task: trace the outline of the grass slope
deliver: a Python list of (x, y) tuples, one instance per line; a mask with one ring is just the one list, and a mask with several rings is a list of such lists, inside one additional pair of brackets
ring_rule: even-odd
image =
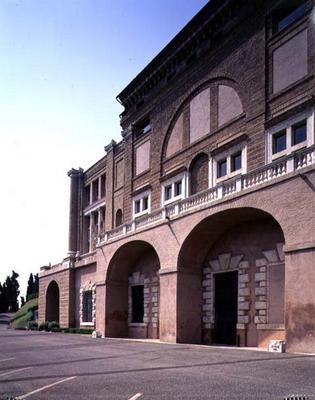
[(32, 320), (33, 312), (34, 310), (38, 308), (38, 298), (34, 298), (36, 299), (32, 299), (29, 301), (15, 313), (11, 319), (11, 326), (14, 328), (25, 328), (27, 325), (28, 321)]

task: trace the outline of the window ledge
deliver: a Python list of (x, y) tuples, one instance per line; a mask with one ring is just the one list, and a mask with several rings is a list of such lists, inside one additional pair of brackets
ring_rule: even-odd
[(95, 325), (94, 322), (80, 322), (80, 326), (94, 326)]
[(128, 327), (145, 327), (149, 324), (146, 323), (128, 323)]

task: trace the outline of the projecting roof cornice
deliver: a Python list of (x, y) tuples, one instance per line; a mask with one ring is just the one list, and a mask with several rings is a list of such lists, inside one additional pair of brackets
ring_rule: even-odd
[[(230, 22), (237, 17), (242, 15), (245, 9), (248, 13), (253, 3), (249, 0), (210, 0), (199, 12), (150, 63), (139, 73), (121, 93), (117, 96), (117, 100), (124, 106), (126, 112), (135, 104), (139, 104), (146, 94), (147, 94), (159, 83), (163, 80), (167, 81), (176, 71), (179, 65), (185, 61), (187, 67), (190, 60), (195, 54), (197, 49), (200, 48), (207, 42), (212, 47), (213, 42), (220, 42), (220, 33), (227, 33), (230, 28)], [(260, 0), (255, 2), (256, 7)]]

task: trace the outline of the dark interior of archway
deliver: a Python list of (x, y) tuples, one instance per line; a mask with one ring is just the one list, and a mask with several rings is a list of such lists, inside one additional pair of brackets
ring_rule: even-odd
[(49, 284), (46, 295), (46, 321), (57, 321), (59, 324), (60, 311), (59, 313), (60, 304), (59, 306), (60, 301), (60, 297), (58, 284), (54, 281)]
[[(148, 276), (156, 276), (157, 272), (160, 267), (159, 259), (156, 252), (152, 246), (146, 242), (142, 241), (133, 241), (122, 246), (114, 255), (109, 265), (108, 273), (106, 279), (106, 330), (105, 335), (111, 337), (126, 337), (129, 335), (128, 320), (128, 279), (133, 272), (139, 272)], [(149, 333), (149, 325), (148, 330)]]
[[(273, 217), (265, 212), (254, 208), (240, 208), (236, 209), (228, 210), (206, 218), (195, 227), (185, 241), (180, 252), (178, 260), (178, 268), (202, 268), (204, 262), (210, 249), (221, 236), (235, 226), (245, 223), (252, 224), (259, 222), (274, 223), (274, 226), (278, 228), (282, 232), (281, 227)], [(282, 241), (284, 242), (284, 238), (282, 233)]]
[(136, 241), (125, 244), (121, 247), (115, 254), (109, 265), (109, 269), (107, 279), (108, 282), (112, 281), (119, 282), (128, 282), (128, 276), (132, 273), (134, 269), (141, 261), (146, 259), (150, 259), (150, 264), (155, 266), (155, 268), (157, 271), (160, 267), (159, 259), (156, 252), (153, 247), (149, 244), (145, 242), (141, 241)]

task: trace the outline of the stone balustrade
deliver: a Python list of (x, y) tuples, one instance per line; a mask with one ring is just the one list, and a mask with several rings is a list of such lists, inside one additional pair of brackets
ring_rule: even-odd
[(293, 172), (315, 164), (315, 145), (295, 153), (243, 175), (240, 175), (225, 181), (212, 188), (206, 190), (162, 208), (144, 216), (137, 218), (130, 223), (126, 224), (104, 233), (99, 238), (99, 245), (110, 240), (150, 226), (156, 224), (163, 223), (167, 219), (172, 219), (184, 214), (192, 212), (196, 209), (208, 207), (211, 203), (228, 197), (236, 193), (264, 184)]

